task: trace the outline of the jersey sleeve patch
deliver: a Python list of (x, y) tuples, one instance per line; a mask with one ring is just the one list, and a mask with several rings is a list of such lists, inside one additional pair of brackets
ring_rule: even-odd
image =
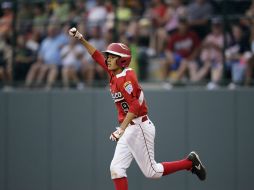
[(128, 94), (131, 94), (133, 91), (133, 87), (131, 83), (131, 81), (128, 81), (124, 83), (124, 88)]

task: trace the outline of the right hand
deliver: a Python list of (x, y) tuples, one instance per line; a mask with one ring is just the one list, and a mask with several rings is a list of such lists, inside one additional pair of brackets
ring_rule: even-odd
[(118, 141), (122, 135), (123, 135), (124, 131), (121, 127), (116, 127), (117, 130), (113, 132), (110, 136), (110, 140), (113, 141)]
[(80, 40), (83, 36), (82, 35), (75, 27), (71, 28), (69, 31), (69, 35), (76, 38)]

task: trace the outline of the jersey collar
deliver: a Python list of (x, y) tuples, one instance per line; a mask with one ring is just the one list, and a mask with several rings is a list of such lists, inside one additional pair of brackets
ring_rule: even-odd
[(122, 72), (116, 75), (117, 79), (118, 78), (125, 76), (126, 76), (126, 72), (132, 70), (131, 68), (125, 68)]

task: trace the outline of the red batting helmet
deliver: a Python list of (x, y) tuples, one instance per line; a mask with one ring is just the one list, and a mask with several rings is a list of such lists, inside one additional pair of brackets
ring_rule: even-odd
[(131, 52), (129, 48), (125, 44), (121, 43), (111, 43), (107, 48), (105, 52), (104, 50), (104, 53), (116, 55), (120, 57), (117, 61), (117, 63), (119, 66), (124, 68), (129, 66), (131, 59)]

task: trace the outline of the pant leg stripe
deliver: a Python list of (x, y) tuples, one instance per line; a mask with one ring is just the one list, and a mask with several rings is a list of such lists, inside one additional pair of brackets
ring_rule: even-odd
[(154, 168), (153, 166), (151, 157), (149, 151), (146, 138), (145, 137), (144, 131), (143, 130), (140, 124), (139, 125), (139, 126), (142, 132), (143, 137), (145, 142), (146, 148), (149, 158), (151, 166), (151, 167), (155, 173), (164, 173), (162, 172), (157, 172)]

